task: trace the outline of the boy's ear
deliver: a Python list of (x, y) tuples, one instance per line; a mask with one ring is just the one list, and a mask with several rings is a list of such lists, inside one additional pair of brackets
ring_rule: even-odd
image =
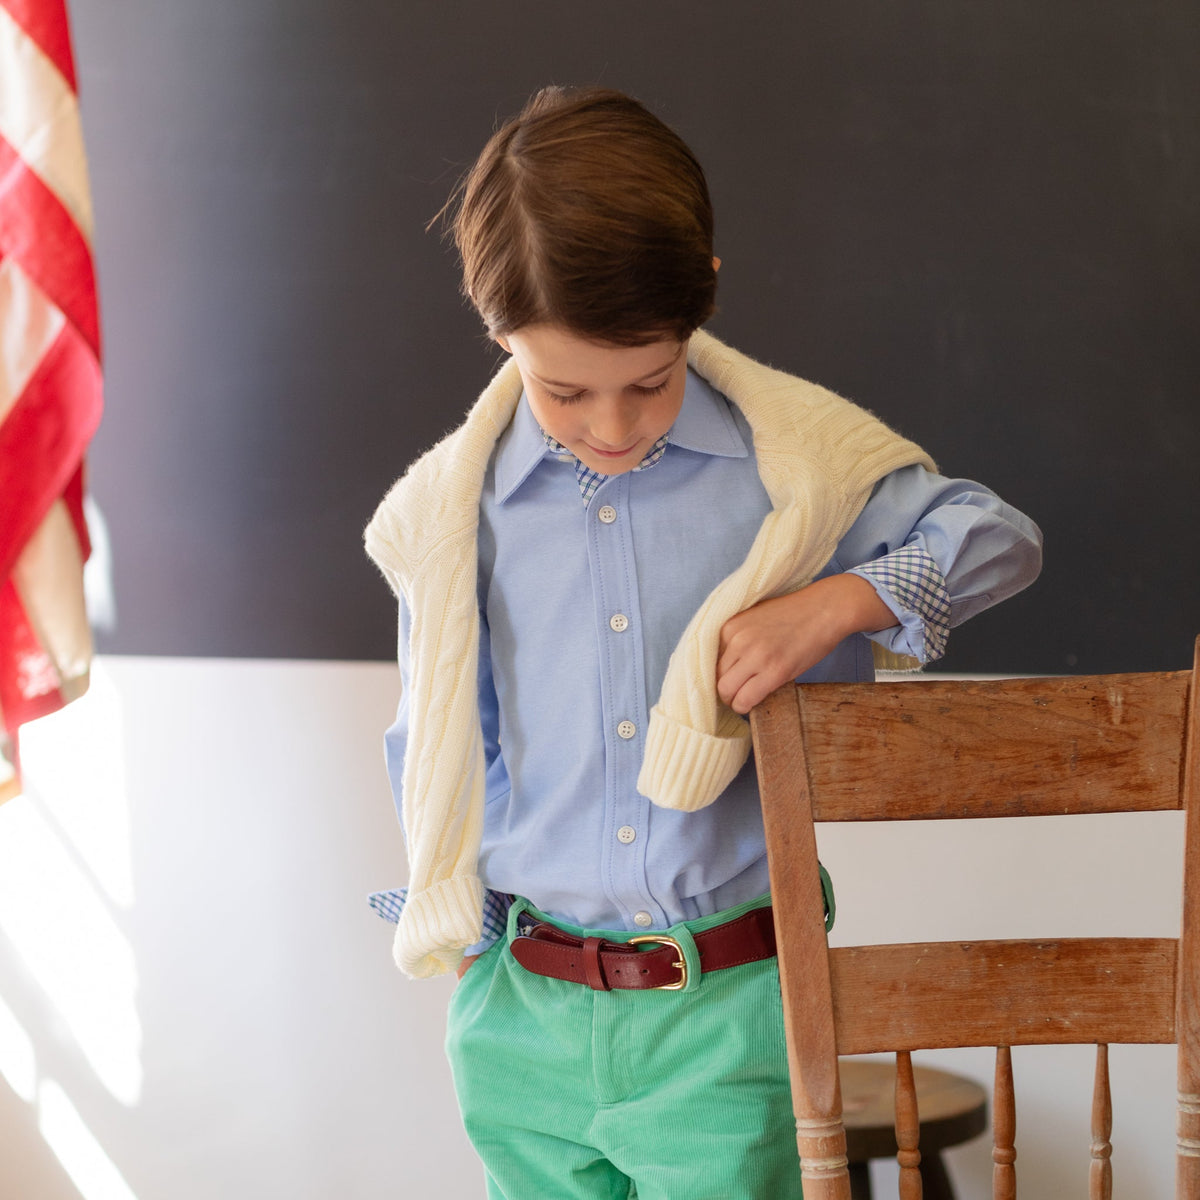
[(493, 340), (507, 353), (511, 355), (512, 352), (507, 340), (503, 335), (495, 335)]
[(714, 272), (719, 272), (721, 264), (721, 259), (714, 255), (712, 261)]

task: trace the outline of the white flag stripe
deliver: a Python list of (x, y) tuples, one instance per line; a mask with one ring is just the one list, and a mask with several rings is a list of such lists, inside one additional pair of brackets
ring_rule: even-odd
[(12, 578), (38, 643), (47, 652), (56, 672), (52, 683), (68, 701), (86, 690), (93, 648), (86, 610), (83, 585), (84, 564), (77, 535), (64, 502), (59, 498), (52, 505), (38, 529), (26, 544), (12, 572)]
[(0, 261), (0, 421), (4, 420), (65, 324), (65, 317), (11, 257)]
[(90, 247), (92, 242), (93, 220), (80, 116), (75, 93), (53, 63), (14, 20), (6, 8), (0, 5), (0, 133), (57, 197), (72, 218)]

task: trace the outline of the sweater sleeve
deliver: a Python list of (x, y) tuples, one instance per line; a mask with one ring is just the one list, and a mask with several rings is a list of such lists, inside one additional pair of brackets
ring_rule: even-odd
[[(411, 620), (406, 602), (401, 596), (399, 603), (397, 654), (401, 680), (401, 695), (395, 720), (385, 733), (384, 742), (386, 768), (399, 822), (407, 840), (403, 817), (402, 785), (408, 737), (409, 667), (408, 643)], [(487, 793), (489, 798), (508, 790), (507, 772), (499, 749), (499, 711), (492, 675), (490, 641), (485, 621), (481, 620), (479, 666), (479, 700), (487, 769)], [(510, 898), (506, 894), (484, 891), (484, 938), (463, 952), (468, 955), (481, 953), (503, 935)], [(407, 901), (408, 888), (394, 887), (370, 894), (367, 901), (380, 916), (392, 923), (397, 923)]]
[[(407, 604), (401, 596), (399, 603), (397, 658), (401, 681), (401, 695), (395, 720), (387, 730), (384, 737), (385, 759), (392, 794), (398, 817), (403, 828), (402, 782), (408, 737), (409, 695), (408, 644), (410, 620)], [(490, 641), (486, 621), (481, 613), (479, 657), (479, 701), (487, 774), (487, 795), (489, 799), (508, 790), (508, 779), (499, 744), (499, 708), (493, 680)]]

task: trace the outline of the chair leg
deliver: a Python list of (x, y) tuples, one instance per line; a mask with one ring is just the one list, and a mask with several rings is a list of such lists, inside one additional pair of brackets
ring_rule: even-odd
[(868, 1162), (856, 1162), (848, 1164), (848, 1169), (850, 1180), (850, 1190), (851, 1200), (872, 1200), (872, 1187)]

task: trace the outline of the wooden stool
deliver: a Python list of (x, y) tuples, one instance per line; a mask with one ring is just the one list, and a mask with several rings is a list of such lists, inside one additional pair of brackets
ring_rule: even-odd
[[(968, 1079), (937, 1069), (913, 1066), (920, 1121), (920, 1168), (924, 1200), (954, 1200), (953, 1191), (939, 1151), (966, 1141), (987, 1129), (987, 1096), (983, 1088)], [(842, 1057), (839, 1061), (844, 1123), (853, 1200), (872, 1200), (868, 1160), (896, 1156), (897, 1148), (894, 1127), (895, 1062), (881, 1062)]]

